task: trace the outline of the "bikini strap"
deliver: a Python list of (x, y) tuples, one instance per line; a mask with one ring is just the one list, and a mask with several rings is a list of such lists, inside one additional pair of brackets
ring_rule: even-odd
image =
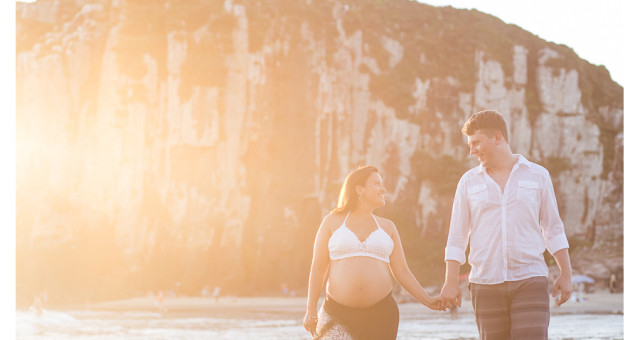
[(343, 224), (346, 228), (346, 220), (347, 220), (350, 213), (350, 211), (348, 211), (346, 216), (344, 220), (343, 219)]
[(371, 214), (372, 216), (379, 229), (382, 229), (379, 224), (376, 218), (373, 214), (372, 212)]

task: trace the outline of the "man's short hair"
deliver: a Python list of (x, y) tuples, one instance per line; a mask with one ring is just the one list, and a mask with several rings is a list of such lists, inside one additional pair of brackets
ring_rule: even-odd
[(506, 123), (502, 115), (498, 112), (494, 110), (484, 110), (473, 114), (465, 123), (461, 132), (468, 136), (472, 136), (479, 130), (484, 130), (489, 137), (495, 132), (499, 130), (507, 143), (509, 143)]

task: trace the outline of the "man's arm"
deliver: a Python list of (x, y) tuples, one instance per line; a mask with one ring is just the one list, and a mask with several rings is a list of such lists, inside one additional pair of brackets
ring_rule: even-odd
[(559, 277), (555, 280), (554, 286), (553, 297), (557, 296), (560, 291), (561, 295), (556, 298), (556, 304), (557, 306), (561, 305), (569, 299), (571, 295), (572, 291), (572, 270), (568, 250), (567, 248), (560, 250), (553, 254), (554, 259), (559, 266), (561, 273)]
[(545, 173), (544, 179), (540, 212), (540, 226), (544, 234), (547, 249), (553, 256), (560, 269), (561, 273), (554, 283), (554, 289), (553, 296), (556, 297), (560, 291), (561, 295), (556, 298), (556, 305), (560, 305), (567, 301), (571, 296), (572, 284), (572, 270), (570, 262), (568, 250), (569, 246), (564, 230), (564, 225), (559, 215), (554, 189), (549, 174)]
[(554, 190), (549, 174), (547, 172), (544, 177), (543, 188), (541, 197), (540, 216), (539, 214), (540, 227), (543, 232), (547, 250), (555, 257), (556, 253), (563, 249), (569, 248), (568, 240), (567, 240), (564, 229), (564, 225), (560, 217)]
[(452, 308), (454, 305), (461, 306), (461, 292), (459, 286), (459, 271), (460, 263), (454, 260), (446, 260), (446, 267), (445, 282), (441, 290), (440, 296), (446, 301), (448, 308)]
[(455, 305), (461, 306), (461, 296), (458, 279), (460, 265), (465, 263), (466, 258), (465, 253), (469, 240), (470, 211), (466, 195), (465, 185), (462, 178), (458, 184), (455, 195), (452, 210), (451, 219), (445, 253), (446, 268), (445, 281), (440, 293), (441, 297), (445, 299), (447, 305), (450, 309)]

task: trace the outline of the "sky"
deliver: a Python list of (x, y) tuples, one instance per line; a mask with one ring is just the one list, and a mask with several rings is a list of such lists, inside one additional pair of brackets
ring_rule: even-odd
[(595, 65), (604, 65), (609, 71), (613, 80), (624, 87), (626, 74), (624, 66), (626, 35), (625, 27), (629, 21), (624, 19), (631, 10), (627, 1), (565, 0), (436, 0), (418, 0), (420, 2), (435, 6), (451, 6), (455, 8), (475, 9), (494, 16), (509, 24), (514, 24), (545, 40), (558, 44), (563, 44), (573, 49), (579, 57), (586, 60)]

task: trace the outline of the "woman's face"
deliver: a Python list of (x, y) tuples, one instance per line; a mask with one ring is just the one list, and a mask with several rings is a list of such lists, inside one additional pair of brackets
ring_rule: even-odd
[(386, 189), (383, 184), (381, 176), (378, 172), (374, 172), (370, 174), (364, 186), (360, 187), (362, 195), (362, 199), (361, 202), (377, 207), (385, 206), (385, 197)]

